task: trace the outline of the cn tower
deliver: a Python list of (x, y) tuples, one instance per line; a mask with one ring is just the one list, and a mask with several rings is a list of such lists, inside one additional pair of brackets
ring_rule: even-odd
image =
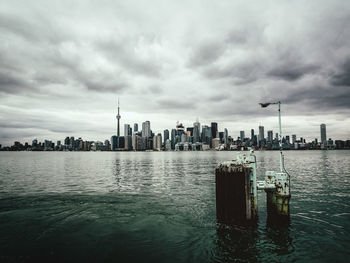
[(119, 99), (118, 97), (118, 113), (116, 117), (117, 119), (117, 135), (119, 138), (120, 134), (120, 118), (121, 118), (120, 114)]

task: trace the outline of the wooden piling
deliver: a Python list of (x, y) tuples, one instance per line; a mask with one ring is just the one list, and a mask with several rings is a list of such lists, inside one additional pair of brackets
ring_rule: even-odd
[(218, 223), (232, 223), (245, 224), (251, 222), (257, 218), (257, 213), (256, 202), (253, 191), (253, 182), (251, 179), (252, 168), (242, 164), (237, 164), (234, 162), (227, 162), (220, 164), (216, 171), (216, 210)]

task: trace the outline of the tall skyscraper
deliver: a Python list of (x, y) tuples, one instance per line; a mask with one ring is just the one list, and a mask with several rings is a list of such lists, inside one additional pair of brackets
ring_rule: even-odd
[(217, 125), (218, 126), (216, 122), (212, 122), (211, 125), (211, 130), (212, 138), (216, 138), (218, 129)]
[(264, 132), (264, 126), (259, 126), (259, 137), (258, 138), (259, 142), (264, 140), (265, 137)]
[(132, 134), (129, 134), (130, 129), (130, 125), (128, 124), (124, 124), (124, 136), (127, 136)]
[(240, 131), (240, 137), (241, 141), (244, 141), (245, 136), (245, 132), (244, 131)]
[(138, 124), (136, 123), (134, 123), (134, 133), (138, 132)]
[(165, 130), (164, 131), (164, 143), (166, 143), (166, 142), (169, 138), (169, 130), (167, 129)]
[(251, 129), (251, 138), (249, 139), (253, 140), (254, 138), (254, 129)]
[(296, 141), (296, 135), (294, 135), (296, 134), (292, 135), (292, 143), (293, 145)]
[(143, 137), (147, 137), (147, 138), (151, 137), (152, 133), (151, 135), (150, 121), (146, 121), (142, 123), (142, 135)]
[(172, 129), (171, 132), (171, 148), (174, 149), (175, 149), (175, 147), (176, 141), (175, 143), (177, 133), (176, 130), (177, 129)]
[(326, 126), (325, 124), (321, 124), (320, 127), (321, 143), (323, 144), (327, 144), (327, 140), (326, 137), (327, 139), (326, 132)]
[(117, 135), (119, 138), (120, 134), (120, 118), (121, 118), (120, 114), (120, 110), (119, 99), (118, 100), (118, 112), (116, 117), (117, 119)]
[(114, 151), (117, 149), (117, 135), (116, 137), (115, 135), (111, 137), (111, 150)]
[(225, 127), (224, 132), (224, 143), (227, 144), (228, 144), (228, 131)]
[(200, 141), (200, 123), (198, 121), (197, 119), (197, 121), (193, 123), (193, 142), (195, 143)]
[(273, 140), (273, 131), (271, 130), (270, 129), (267, 133), (267, 141), (271, 143)]

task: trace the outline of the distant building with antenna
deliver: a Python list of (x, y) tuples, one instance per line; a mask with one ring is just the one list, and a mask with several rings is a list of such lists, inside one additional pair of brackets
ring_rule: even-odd
[(120, 114), (120, 110), (119, 99), (118, 100), (118, 112), (116, 117), (117, 119), (117, 135), (119, 138), (120, 134), (120, 118), (121, 118)]

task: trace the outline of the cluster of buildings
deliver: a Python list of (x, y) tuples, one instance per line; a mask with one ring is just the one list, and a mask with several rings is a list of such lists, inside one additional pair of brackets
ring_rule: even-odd
[(264, 126), (259, 126), (258, 134), (252, 129), (247, 137), (244, 131), (240, 131), (239, 135), (235, 138), (228, 135), (228, 131), (225, 127), (223, 131), (219, 131), (217, 122), (213, 122), (209, 125), (202, 125), (198, 120), (190, 127), (185, 128), (182, 123), (177, 122), (175, 128), (170, 130), (166, 129), (161, 133), (152, 133), (150, 120), (143, 122), (141, 128), (137, 123), (133, 124), (133, 128), (130, 124), (124, 124), (124, 133), (121, 137), (120, 130), (120, 108), (118, 102), (117, 127), (117, 135), (113, 135), (110, 140), (100, 141), (84, 141), (82, 138), (66, 137), (63, 142), (59, 141), (56, 144), (51, 141), (38, 142), (35, 138), (30, 146), (27, 142), (24, 145), (19, 142), (15, 142), (13, 146), (9, 147), (0, 148), (0, 150), (8, 150), (17, 151), (21, 150), (36, 151), (159, 151), (163, 150), (168, 151), (192, 151), (215, 150), (245, 150), (251, 148), (269, 150), (276, 150), (282, 148), (286, 150), (291, 149), (295, 150), (314, 149), (350, 149), (350, 140), (345, 140), (347, 141), (327, 139), (325, 123), (320, 125), (320, 142), (316, 137), (312, 142), (308, 142), (302, 137), (299, 138), (295, 135), (279, 138), (278, 132), (274, 134), (272, 130), (268, 130), (266, 134)]

